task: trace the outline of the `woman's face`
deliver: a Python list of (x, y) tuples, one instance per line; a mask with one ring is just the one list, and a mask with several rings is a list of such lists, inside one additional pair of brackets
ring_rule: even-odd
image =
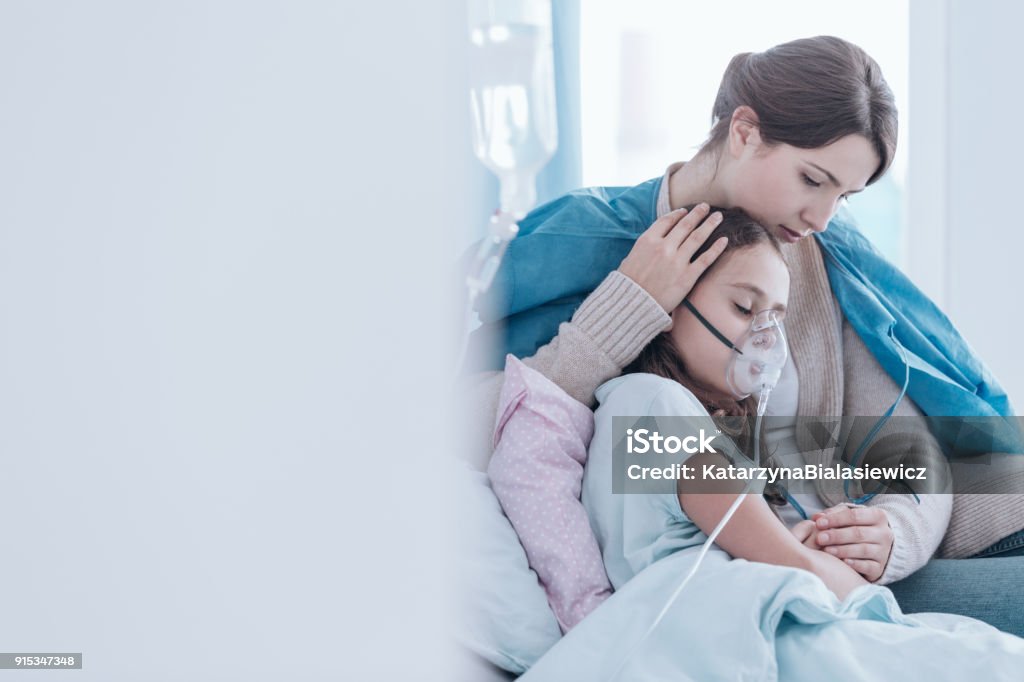
[[(762, 310), (777, 309), (780, 318), (784, 315), (789, 293), (789, 272), (779, 255), (770, 244), (759, 244), (748, 248), (724, 252), (712, 270), (691, 292), (688, 299), (701, 315), (735, 344), (750, 327), (753, 316)], [(734, 352), (718, 339), (684, 306), (680, 305), (672, 314), (673, 323), (669, 333), (690, 375), (704, 386), (725, 396), (731, 395), (726, 379), (726, 372)]]
[(782, 241), (792, 243), (815, 232), (823, 231), (845, 198), (862, 190), (881, 162), (870, 142), (862, 135), (848, 135), (827, 146), (815, 149), (803, 149), (784, 144), (767, 146), (762, 143), (756, 128), (751, 128), (746, 136), (730, 140), (735, 159), (732, 169), (729, 190), (730, 205), (741, 207)]

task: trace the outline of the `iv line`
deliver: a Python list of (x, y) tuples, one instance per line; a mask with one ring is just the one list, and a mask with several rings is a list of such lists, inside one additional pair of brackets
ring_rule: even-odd
[(467, 292), (467, 300), (463, 318), (463, 332), (455, 366), (457, 373), (461, 371), (468, 348), (473, 319), (473, 307), (478, 297), (489, 289), (497, 273), (509, 243), (515, 238), (519, 230), (515, 215), (511, 212), (499, 209), (490, 219), (488, 237), (482, 240), (465, 281)]

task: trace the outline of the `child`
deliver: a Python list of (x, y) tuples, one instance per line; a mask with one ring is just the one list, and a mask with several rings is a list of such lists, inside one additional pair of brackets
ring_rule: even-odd
[[(620, 377), (607, 382), (596, 391), (601, 405), (595, 413), (595, 434), (590, 446), (582, 498), (602, 548), (606, 571), (616, 589), (634, 574), (630, 555), (637, 552), (637, 541), (661, 552), (703, 543), (745, 484), (738, 480), (729, 493), (698, 492), (681, 484), (677, 491), (678, 505), (665, 505), (658, 495), (611, 495), (612, 416), (752, 416), (756, 410), (756, 396), (737, 396), (735, 383), (729, 380), (730, 365), (738, 353), (732, 346), (749, 330), (756, 315), (784, 318), (789, 295), (789, 273), (776, 238), (740, 209), (720, 210), (723, 220), (704, 243), (709, 247), (724, 237), (729, 242), (724, 252), (703, 274), (682, 304), (671, 313), (672, 326), (654, 339)], [(867, 581), (842, 560), (802, 542), (810, 532), (804, 524), (789, 531), (761, 495), (748, 495), (716, 539), (716, 544), (734, 557), (806, 569), (817, 575), (840, 598)], [(634, 519), (626, 529), (623, 514), (661, 515), (651, 519), (643, 538), (628, 534), (637, 527)], [(699, 455), (686, 461), (693, 465), (721, 458)], [(750, 455), (750, 433), (736, 440)], [(666, 525), (675, 527), (666, 545)], [(696, 250), (692, 258), (699, 258), (704, 248)]]
[[(613, 418), (629, 416), (626, 425), (664, 417), (688, 417), (715, 428), (710, 415), (750, 416), (758, 407), (745, 392), (756, 392), (755, 381), (738, 390), (744, 375), (735, 371), (736, 346), (750, 352), (754, 319), (783, 317), (789, 297), (789, 273), (775, 238), (741, 211), (732, 209), (704, 243), (711, 244), (724, 237), (729, 245), (671, 314), (671, 324), (627, 368), (628, 373), (602, 384), (596, 393), (599, 403), (584, 472), (582, 499), (615, 595), (607, 599), (529, 670), (530, 680), (599, 679), (720, 679), (849, 680), (936, 677), (955, 680), (981, 669), (986, 679), (1017, 679), (1024, 659), (1024, 640), (970, 618), (938, 613), (903, 615), (889, 589), (868, 583), (850, 564), (810, 543), (810, 531), (798, 524), (790, 531), (760, 494), (745, 495), (684, 591), (678, 589), (697, 561), (698, 551), (744, 486), (738, 480), (729, 492), (696, 492), (686, 483), (668, 480), (668, 493), (614, 493), (613, 482), (623, 462), (615, 464)], [(715, 440), (715, 453), (697, 453), (685, 460), (715, 459), (732, 450), (724, 437)], [(624, 454), (630, 466), (651, 455)], [(737, 441), (741, 448), (752, 436), (741, 433)]]

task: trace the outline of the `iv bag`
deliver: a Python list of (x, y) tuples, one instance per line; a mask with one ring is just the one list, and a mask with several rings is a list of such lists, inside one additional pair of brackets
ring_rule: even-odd
[(552, 45), (551, 8), (548, 0), (471, 0), (469, 4), (471, 51), (470, 95), (474, 153), (485, 166), (499, 177), (501, 188), (500, 209), (521, 219), (536, 203), (535, 177), (540, 170), (551, 158), (557, 147), (557, 126)]

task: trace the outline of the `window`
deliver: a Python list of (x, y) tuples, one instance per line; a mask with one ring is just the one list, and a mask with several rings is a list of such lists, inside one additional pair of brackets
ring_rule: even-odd
[(725, 3), (638, 0), (628, 3), (599, 0), (583, 1), (581, 9), (581, 62), (582, 161), (584, 185), (632, 185), (659, 175), (672, 162), (692, 158), (710, 130), (710, 111), (722, 75), (731, 57), (740, 52), (759, 51), (790, 39), (825, 34), (837, 35), (862, 47), (879, 63), (893, 92), (900, 112), (900, 141), (892, 168), (882, 179), (850, 200), (849, 206), (864, 233), (897, 265), (904, 267), (906, 142), (907, 136), (908, 0), (868, 0), (855, 5), (788, 0), (769, 3), (741, 0)]

